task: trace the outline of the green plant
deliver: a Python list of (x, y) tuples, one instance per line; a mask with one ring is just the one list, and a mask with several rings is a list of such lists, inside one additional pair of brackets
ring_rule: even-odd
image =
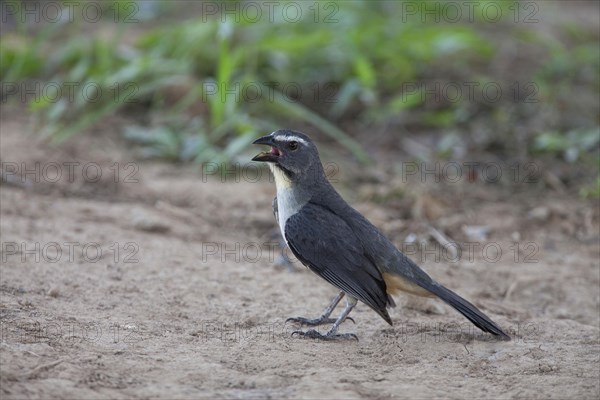
[(534, 151), (558, 154), (562, 155), (567, 162), (574, 162), (579, 159), (581, 154), (598, 148), (600, 141), (600, 129), (578, 129), (562, 134), (555, 131), (542, 133), (536, 137), (533, 146)]
[[(32, 30), (22, 26), (0, 39), (0, 78), (16, 82), (34, 79), (67, 91), (73, 82), (79, 84), (73, 98), (41, 96), (28, 104), (37, 118), (37, 131), (57, 144), (118, 113), (129, 117), (123, 131), (126, 138), (141, 147), (143, 156), (202, 162), (214, 158), (235, 159), (255, 135), (283, 126), (311, 126), (321, 131), (363, 163), (370, 159), (352, 134), (374, 128), (379, 130), (398, 122), (411, 125), (411, 131), (469, 132), (471, 124), (487, 124), (491, 133), (488, 142), (514, 144), (519, 120), (535, 118), (536, 104), (522, 104), (509, 98), (510, 83), (502, 82), (505, 91), (501, 103), (482, 103), (462, 95), (457, 102), (427, 100), (431, 90), (430, 82), (474, 82), (482, 85), (498, 80), (486, 65), (496, 55), (488, 31), (485, 35), (476, 23), (444, 23), (443, 2), (410, 1), (410, 7), (434, 9), (423, 22), (422, 15), (407, 16), (404, 2), (353, 2), (301, 3), (302, 19), (291, 23), (278, 12), (271, 19), (255, 22), (244, 18), (189, 16), (185, 2), (152, 2), (149, 18), (174, 10), (182, 13), (175, 23), (152, 20), (152, 24), (136, 26), (136, 40), (130, 38), (130, 25), (101, 20), (97, 28), (111, 22), (104, 35), (82, 34), (84, 21)], [(545, 52), (546, 58), (531, 78), (539, 100), (556, 116), (561, 106), (577, 112), (585, 101), (578, 103), (569, 98), (573, 87), (583, 88), (588, 95), (597, 95), (600, 58), (594, 36), (578, 26), (565, 28), (577, 45), (567, 46), (556, 40), (544, 40), (540, 34), (511, 22), (517, 4), (503, 3), (499, 34), (503, 40), (519, 40)], [(555, 145), (562, 140), (546, 133), (530, 141), (533, 130), (522, 144), (534, 142), (529, 151), (561, 154), (568, 159), (577, 159), (591, 148), (583, 143)], [(568, 124), (561, 126), (547, 122), (538, 131), (576, 132), (578, 127)], [(597, 112), (587, 107), (585, 126), (597, 124)], [(119, 2), (118, 7), (129, 6), (130, 2)]]
[(580, 189), (579, 194), (582, 198), (600, 198), (600, 177), (599, 175), (596, 179), (595, 183), (591, 184)]

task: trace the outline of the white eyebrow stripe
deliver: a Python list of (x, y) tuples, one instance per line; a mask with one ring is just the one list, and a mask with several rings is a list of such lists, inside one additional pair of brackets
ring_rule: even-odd
[(286, 136), (284, 137), (277, 137), (276, 140), (283, 141), (287, 142), (296, 141), (300, 142), (305, 145), (308, 145), (308, 143), (303, 139), (299, 137), (295, 136)]

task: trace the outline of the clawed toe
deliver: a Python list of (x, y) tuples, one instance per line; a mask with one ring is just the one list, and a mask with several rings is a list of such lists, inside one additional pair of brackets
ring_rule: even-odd
[(337, 319), (331, 318), (322, 318), (312, 319), (301, 317), (293, 317), (287, 319), (286, 322), (292, 322), (307, 326), (316, 326), (326, 324), (333, 324), (336, 320)]
[[(301, 317), (291, 317), (286, 320), (285, 323), (292, 322), (297, 323), (301, 325), (310, 326), (317, 326), (327, 324), (332, 324), (336, 322), (336, 318), (320, 318), (312, 319)], [(355, 323), (354, 319), (350, 317), (346, 317), (345, 321), (346, 320), (350, 320)]]
[(335, 340), (344, 340), (353, 339), (357, 341), (359, 340), (357, 336), (352, 333), (338, 334), (334, 334), (326, 333), (328, 334), (323, 334), (313, 329), (305, 331), (295, 331), (291, 333), (292, 337), (295, 335), (302, 337), (313, 339), (328, 340), (328, 341)]

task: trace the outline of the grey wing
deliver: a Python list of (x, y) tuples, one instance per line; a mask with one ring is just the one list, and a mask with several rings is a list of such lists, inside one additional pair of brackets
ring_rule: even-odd
[(347, 223), (328, 209), (310, 202), (297, 213), (288, 219), (285, 226), (285, 235), (288, 245), (296, 257), (304, 264), (331, 284), (350, 295), (360, 300), (377, 312), (391, 325), (391, 320), (386, 310), (389, 300), (385, 283), (381, 274), (377, 268), (365, 254), (363, 246)]

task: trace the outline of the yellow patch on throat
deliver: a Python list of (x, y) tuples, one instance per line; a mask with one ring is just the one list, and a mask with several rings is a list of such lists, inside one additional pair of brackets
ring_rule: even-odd
[(383, 274), (383, 278), (385, 282), (388, 294), (396, 294), (400, 291), (406, 292), (415, 295), (423, 297), (436, 297), (432, 293), (415, 284), (404, 278), (399, 275), (393, 275), (387, 272)]

